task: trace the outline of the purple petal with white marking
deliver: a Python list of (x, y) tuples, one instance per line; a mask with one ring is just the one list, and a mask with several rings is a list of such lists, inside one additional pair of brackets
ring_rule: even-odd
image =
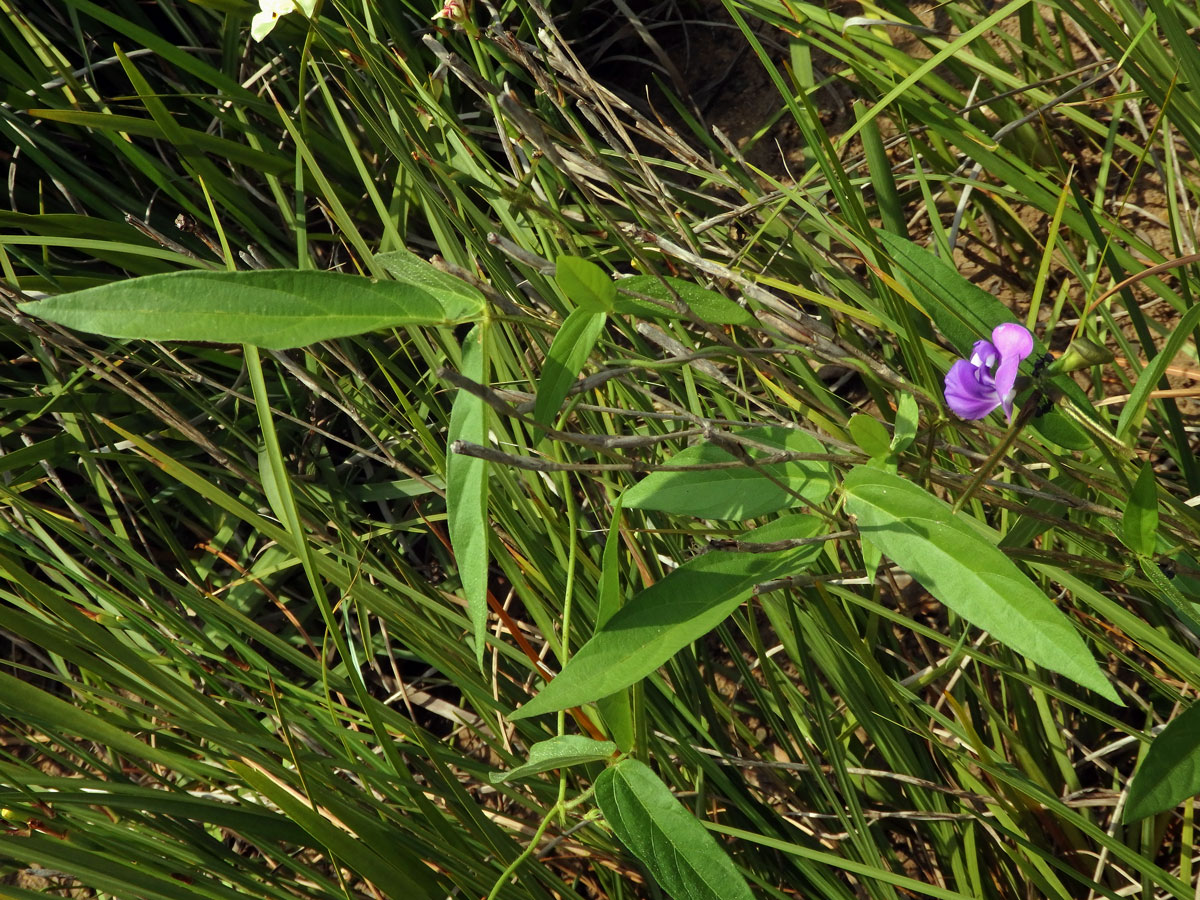
[(959, 417), (965, 419), (983, 419), (1000, 405), (1000, 398), (993, 385), (991, 376), (985, 368), (973, 366), (969, 360), (957, 360), (945, 377), (945, 398), (951, 410)]

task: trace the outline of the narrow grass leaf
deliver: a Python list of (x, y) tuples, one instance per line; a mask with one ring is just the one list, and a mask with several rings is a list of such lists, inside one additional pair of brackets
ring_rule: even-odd
[(1061, 674), (1117, 703), (1121, 702), (1067, 616), (963, 515), (955, 514), (948, 505), (899, 476), (861, 465), (845, 476), (846, 504), (863, 536), (901, 566), (942, 603), (1007, 646), (1048, 669)]
[(1169, 608), (1194, 634), (1200, 634), (1200, 605), (1186, 598), (1160, 567), (1157, 561), (1148, 556), (1140, 556), (1137, 560), (1140, 569), (1153, 588), (1154, 595)]
[(490, 781), (494, 784), (530, 776), (552, 770), (611, 758), (618, 750), (617, 745), (610, 741), (601, 741), (579, 735), (562, 735), (533, 744), (530, 748), (527, 762), (507, 772), (494, 772), (489, 774)]
[(912, 895), (933, 897), (939, 900), (975, 900), (985, 894), (978, 892), (967, 895), (896, 873), (880, 866), (867, 864), (848, 858), (845, 852), (831, 853), (800, 844), (786, 841), (719, 823), (712, 823), (708, 828), (716, 833), (729, 835), (743, 841), (768, 847), (789, 855), (814, 862), (835, 872), (846, 872), (862, 878), (868, 883), (878, 882), (887, 885), (893, 885)]
[(1155, 738), (1132, 780), (1123, 817), (1123, 822), (1131, 822), (1169, 809), (1187, 798), (1200, 794), (1200, 702), (1194, 704), (1169, 722), (1160, 734)]
[(1120, 416), (1115, 432), (1123, 439), (1129, 430), (1142, 424), (1151, 394), (1164, 376), (1167, 368), (1192, 337), (1194, 331), (1200, 323), (1200, 304), (1196, 304), (1175, 324), (1161, 349), (1141, 372)]
[[(82, 845), (79, 839), (70, 840), (31, 834), (20, 839), (23, 855), (38, 862), (39, 866), (70, 875), (82, 883), (115, 897), (136, 897), (140, 900), (178, 900), (182, 897), (237, 900), (240, 894), (233, 889), (206, 878), (197, 883), (191, 873), (170, 871), (165, 858), (147, 860), (141, 847), (123, 859), (117, 859), (114, 854)], [(0, 890), (0, 896), (13, 897), (7, 886)], [(192, 879), (191, 888), (187, 887), (182, 878)], [(43, 897), (50, 893), (43, 888)]]
[(534, 417), (537, 422), (548, 425), (561, 406), (595, 345), (606, 323), (606, 314), (580, 307), (569, 314), (556, 335), (550, 347), (536, 395)]
[[(467, 604), (477, 662), (482, 666), (486, 638), (488, 575), (488, 471), (486, 461), (473, 457), (452, 453), (447, 456), (447, 507), (449, 535)], [(459, 391), (451, 409), (448, 439), (449, 446), (459, 439), (479, 444), (487, 443), (487, 405), (483, 399), (467, 391)], [(483, 342), (485, 331), (483, 325), (476, 325), (463, 343), (462, 374), (478, 383), (484, 383), (486, 363)]]
[[(177, 258), (169, 261), (161, 255), (149, 256), (147, 252), (164, 250), (131, 225), (106, 221), (96, 217), (71, 214), (27, 214), (0, 210), (0, 227), (8, 234), (28, 233), (46, 237), (55, 236), (77, 239), (86, 243), (85, 250), (97, 258), (112, 262), (132, 275), (147, 275), (176, 271), (182, 268), (206, 268), (176, 251), (173, 255)], [(144, 249), (136, 254), (107, 249), (108, 241), (114, 246), (140, 246)], [(106, 283), (112, 278), (99, 278), (96, 283)]]
[[(713, 551), (685, 563), (644, 591), (613, 615), (569, 661), (561, 673), (509, 718), (521, 718), (576, 706), (607, 696), (637, 682), (658, 668), (682, 648), (712, 630), (750, 595), (756, 584), (805, 571), (820, 552), (820, 543), (781, 551), (758, 553)], [(820, 519), (795, 513), (748, 533), (742, 540), (769, 541), (814, 536), (820, 529)]]
[(231, 762), (230, 766), (254, 790), (280, 809), (282, 813), (302, 828), (342, 864), (352, 867), (355, 872), (385, 892), (385, 896), (414, 900), (435, 896), (395, 862), (410, 862), (415, 864), (414, 873), (424, 869), (423, 865), (396, 843), (386, 849), (386, 857), (366, 842), (333, 822), (313, 800), (303, 798), (272, 776), (239, 762)]
[(218, 770), (208, 764), (166, 751), (140, 740), (105, 720), (88, 712), (74, 704), (54, 696), (6, 673), (0, 672), (0, 716), (55, 732), (69, 734), (78, 739), (91, 741), (138, 760), (147, 760), (168, 770), (186, 773), (198, 778), (211, 778), (218, 775)]
[[(90, 129), (143, 136), (161, 140), (165, 137), (162, 128), (152, 119), (75, 109), (47, 109), (25, 109), (25, 114), (35, 118), (71, 124)], [(293, 167), (291, 161), (221, 137), (190, 129), (179, 128), (179, 133), (185, 135), (188, 144), (213, 156), (263, 172), (279, 175), (289, 172)]]
[(627, 759), (603, 771), (595, 783), (596, 802), (616, 836), (643, 863), (666, 893), (676, 900), (753, 900), (754, 895), (724, 849), (697, 819), (680, 802), (650, 768), (638, 760)]
[(437, 296), (422, 287), (330, 272), (286, 270), (258, 270), (237, 272), (178, 272), (128, 280), (21, 304), (22, 311), (77, 330), (120, 338), (252, 344), (270, 349), (288, 349), (395, 326), (447, 324), (454, 322)]
[[(710, 519), (743, 521), (804, 503), (818, 504), (828, 496), (834, 485), (830, 464), (822, 461), (802, 460), (755, 466), (752, 461), (771, 455), (770, 451), (743, 445), (748, 464), (732, 468), (660, 471), (651, 474), (624, 492), (622, 502), (623, 507), (653, 510)], [(739, 436), (782, 452), (823, 453), (826, 448), (807, 432), (775, 426), (740, 431)], [(714, 442), (702, 442), (677, 454), (666, 461), (672, 468), (735, 463), (738, 457)]]
[(107, 809), (125, 810), (220, 826), (271, 840), (299, 843), (304, 840), (304, 832), (292, 822), (272, 811), (263, 808), (193, 795), (181, 790), (172, 790), (89, 778), (42, 776), (19, 770), (13, 766), (0, 765), (0, 775), (7, 784), (20, 784), (24, 791), (0, 791), (0, 804), (18, 803), (30, 798), (29, 790), (35, 790), (38, 796), (50, 796), (56, 808), (102, 806)]

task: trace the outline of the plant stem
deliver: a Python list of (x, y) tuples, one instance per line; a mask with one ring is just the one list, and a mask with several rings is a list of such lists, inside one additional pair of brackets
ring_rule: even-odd
[(953, 504), (952, 511), (957, 513), (970, 499), (999, 463), (1023, 428), (1034, 415), (1042, 399), (1043, 391), (1039, 388), (1034, 391), (1000, 442), (980, 467), (964, 491)]
[(494, 884), (486, 900), (496, 900), (501, 890), (517, 870), (519, 866), (532, 856), (550, 823), (555, 816), (563, 810), (561, 800), (548, 810), (525, 849), (517, 856), (501, 874)]

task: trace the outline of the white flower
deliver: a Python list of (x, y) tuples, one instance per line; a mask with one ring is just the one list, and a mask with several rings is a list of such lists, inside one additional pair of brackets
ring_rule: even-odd
[(435, 20), (444, 18), (458, 24), (464, 23), (467, 17), (465, 6), (465, 0), (445, 0), (442, 10), (432, 17)]
[(307, 17), (311, 17), (318, 0), (259, 0), (260, 12), (254, 15), (251, 21), (251, 35), (254, 40), (259, 41), (263, 40), (272, 29), (280, 16), (299, 10)]

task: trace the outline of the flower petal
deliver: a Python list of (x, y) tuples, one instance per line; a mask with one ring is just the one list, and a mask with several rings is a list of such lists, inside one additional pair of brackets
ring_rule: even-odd
[(263, 11), (256, 14), (252, 17), (250, 29), (251, 37), (256, 41), (262, 41), (270, 32), (274, 27), (279, 16), (269, 11)]
[(1018, 360), (1023, 360), (1031, 354), (1034, 346), (1033, 334), (1023, 326), (1015, 323), (1002, 323), (995, 328), (992, 335), (992, 342), (997, 349), (1002, 359), (1011, 356), (1016, 356)]
[[(985, 370), (972, 365), (969, 360), (957, 360), (945, 376), (945, 399), (951, 410), (959, 417), (965, 419), (983, 419), (1000, 405), (1000, 397), (990, 383), (990, 379)], [(980, 377), (987, 377), (987, 382), (983, 381)]]
[(998, 357), (997, 349), (991, 342), (984, 340), (975, 341), (969, 360), (972, 365), (978, 368), (985, 368), (989, 370), (995, 363)]
[(1031, 354), (1034, 344), (1032, 334), (1023, 326), (1013, 323), (1004, 323), (995, 328), (992, 337), (1000, 357), (1000, 362), (995, 372), (995, 390), (1001, 400), (1006, 416), (1011, 420), (1013, 390), (1020, 362)]

